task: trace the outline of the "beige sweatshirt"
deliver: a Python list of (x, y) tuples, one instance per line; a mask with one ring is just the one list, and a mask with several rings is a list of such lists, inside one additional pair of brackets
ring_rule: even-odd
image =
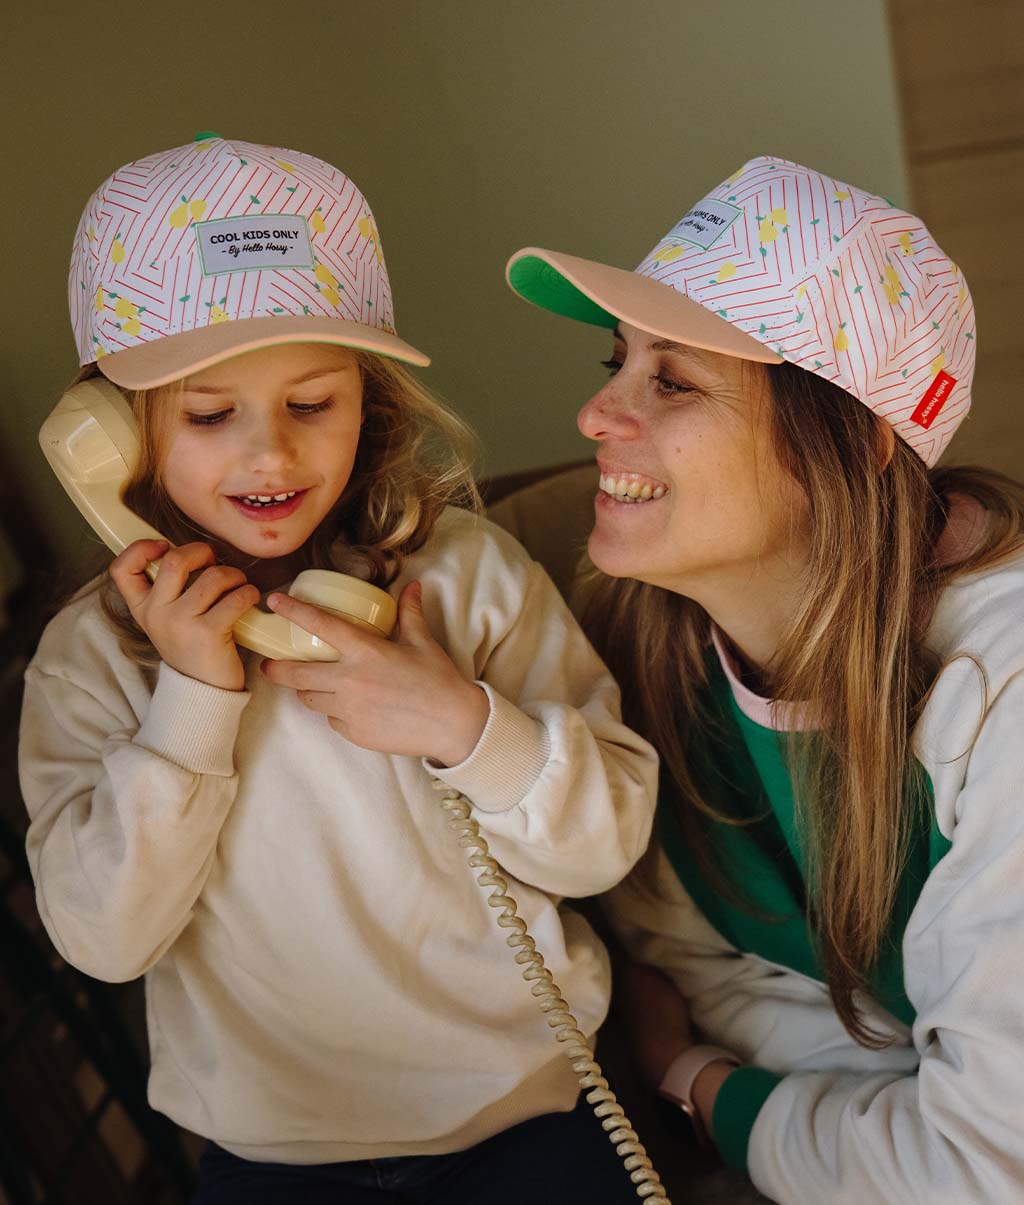
[(49, 625), (27, 675), (21, 734), (21, 783), (31, 818), (28, 846), (40, 914), (60, 954), (85, 972), (112, 982), (145, 975), (152, 1064), (149, 1100), (177, 1122), (247, 1158), (304, 1164), (462, 1149), (528, 1117), (572, 1107), (576, 1084), (439, 807), (432, 772), (465, 793), (528, 925), (585, 1033), (597, 1030), (608, 1008), (609, 972), (604, 949), (585, 921), (559, 901), (608, 889), (628, 871), (648, 842), (657, 782), (652, 749), (620, 723), (618, 690), (544, 573), (510, 537), (483, 519), (450, 509), (390, 590), (418, 577), (428, 626), (466, 677), (481, 682), (491, 701), (491, 716), (475, 751), (457, 767), (435, 771), (419, 761), (356, 748), (258, 671), (258, 656), (244, 652), (247, 690), (228, 693), (162, 666), (149, 671), (122, 655), (93, 590), (77, 598)]

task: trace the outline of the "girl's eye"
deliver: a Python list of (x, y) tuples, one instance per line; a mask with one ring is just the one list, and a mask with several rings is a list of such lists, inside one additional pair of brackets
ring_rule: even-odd
[(662, 396), (672, 398), (696, 391), (693, 386), (682, 383), (660, 374), (650, 376), (650, 380), (655, 383), (657, 392)]
[[(197, 426), (209, 426), (221, 423), (227, 419), (232, 413), (232, 409), (226, 409), (222, 411), (210, 413), (201, 413), (187, 412), (186, 417), (189, 424)], [(319, 402), (310, 404), (302, 403), (289, 403), (289, 408), (293, 414), (302, 417), (319, 413), (327, 410), (333, 405), (333, 399), (326, 399)]]
[(189, 412), (185, 415), (190, 425), (202, 426), (213, 425), (222, 422), (231, 413), (230, 409), (213, 413), (195, 413)]
[(325, 411), (331, 407), (333, 399), (326, 399), (320, 402), (311, 404), (290, 403), (290, 409), (295, 413), (301, 415), (309, 415)]
[(600, 361), (601, 366), (607, 370), (610, 376), (614, 376), (622, 368), (622, 362), (614, 359), (610, 359)]

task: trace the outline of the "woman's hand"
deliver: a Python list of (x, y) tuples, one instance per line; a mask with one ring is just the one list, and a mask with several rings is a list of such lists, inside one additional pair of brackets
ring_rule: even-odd
[(265, 660), (260, 667), (271, 681), (296, 690), (304, 706), (328, 716), (331, 727), (354, 744), (382, 753), (426, 757), (450, 767), (466, 759), (479, 741), (489, 715), (489, 702), (482, 688), (464, 678), (428, 630), (421, 608), (420, 584), (414, 581), (404, 588), (398, 602), (398, 626), (395, 639), (387, 641), (314, 606), (282, 594), (271, 595), (267, 602), (271, 609), (337, 649), (341, 659), (334, 663)]
[(659, 1087), (668, 1068), (678, 1055), (695, 1043), (686, 1004), (674, 984), (663, 973), (648, 965), (627, 962), (619, 969), (617, 991), (624, 1013), (627, 1029), (641, 1075), (647, 1084), (655, 1090)]
[[(619, 973), (619, 993), (633, 1050), (643, 1079), (654, 1091), (659, 1088), (669, 1067), (676, 1058), (696, 1042), (685, 1002), (675, 986), (663, 973), (648, 965), (626, 963)], [(723, 1082), (734, 1069), (733, 1065), (723, 1060), (716, 1060), (702, 1069), (693, 1084), (690, 1094), (708, 1133), (713, 1135), (712, 1124), (715, 1100)]]
[[(138, 540), (128, 546), (110, 565), (110, 575), (137, 623), (143, 629), (163, 661), (182, 674), (220, 688), (237, 691), (244, 688), (244, 670), (232, 636), (233, 624), (259, 600), (259, 589), (248, 583), (242, 570), (215, 563), (214, 552), (206, 543), (191, 543), (173, 549), (166, 541)], [(147, 563), (160, 560), (159, 571), (152, 585), (145, 573)], [(189, 584), (190, 575), (198, 572), (198, 576)]]

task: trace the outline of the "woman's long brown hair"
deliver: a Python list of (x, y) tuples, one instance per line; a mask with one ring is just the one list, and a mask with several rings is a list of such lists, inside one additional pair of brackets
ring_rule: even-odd
[[(950, 579), (985, 568), (1024, 545), (1024, 486), (988, 469), (968, 467), (930, 470), (900, 438), (887, 465), (880, 467), (879, 421), (870, 410), (845, 391), (791, 364), (768, 368), (769, 413), (776, 456), (809, 500), (811, 558), (801, 604), (764, 676), (773, 698), (810, 704), (820, 725), (813, 739), (789, 741), (791, 776), (806, 850), (809, 920), (817, 939), (832, 1000), (847, 1031), (864, 1046), (881, 1044), (856, 1007), (854, 993), (865, 988), (886, 936), (915, 818), (910, 809), (920, 768), (911, 751), (912, 732), (941, 666), (925, 639), (939, 594)], [(715, 813), (696, 774), (694, 751), (715, 737), (703, 704), (710, 619), (697, 602), (656, 586), (594, 574), (587, 590), (583, 624), (622, 685), (625, 718), (655, 744), (675, 784), (682, 830), (703, 864), (735, 899), (736, 892), (710, 852), (709, 821), (736, 822)], [(977, 499), (989, 517), (977, 544), (953, 563), (939, 563), (936, 548), (955, 495)]]

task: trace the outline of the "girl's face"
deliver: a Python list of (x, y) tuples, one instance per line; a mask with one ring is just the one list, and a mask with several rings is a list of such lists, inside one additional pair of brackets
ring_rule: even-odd
[(184, 380), (180, 404), (162, 462), (162, 484), (174, 503), (198, 525), (248, 558), (277, 559), (299, 550), (337, 501), (348, 482), (356, 454), (362, 418), (362, 380), (357, 358), (350, 349), (308, 342), (255, 350), (194, 373)]
[(737, 582), (764, 583), (776, 575), (792, 577), (792, 566), (800, 563), (807, 520), (806, 500), (796, 483), (782, 470), (771, 443), (767, 413), (770, 403), (767, 378), (758, 365), (664, 340), (623, 323), (616, 332), (608, 383), (581, 409), (577, 422), (582, 433), (597, 442), (602, 485), (595, 502), (595, 526), (589, 540), (589, 554), (597, 567), (611, 576), (635, 578), (692, 597), (708, 606), (719, 584), (735, 589)]

